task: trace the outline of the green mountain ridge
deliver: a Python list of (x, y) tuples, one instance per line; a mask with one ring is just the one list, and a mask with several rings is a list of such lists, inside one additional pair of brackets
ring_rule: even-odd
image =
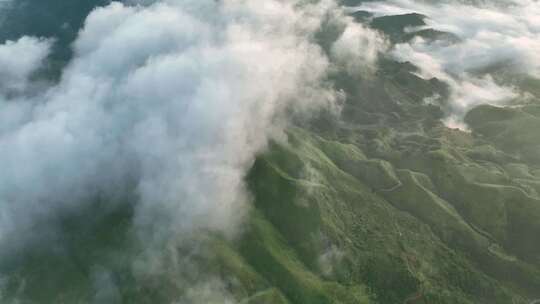
[[(540, 225), (540, 203), (538, 193), (538, 169), (537, 104), (523, 101), (523, 106), (502, 108), (484, 105), (472, 109), (465, 118), (471, 132), (448, 128), (439, 121), (445, 111), (445, 105), (424, 104), (423, 100), (432, 95), (448, 96), (447, 88), (436, 79), (424, 80), (415, 76), (410, 64), (383, 59), (376, 80), (351, 79), (345, 75), (336, 75), (336, 84), (346, 91), (349, 97), (341, 121), (322, 119), (311, 126), (289, 130), (287, 143), (275, 145), (257, 161), (248, 178), (255, 197), (254, 222), (264, 221), (276, 231), (310, 273), (295, 279), (300, 285), (314, 275), (327, 284), (339, 284), (339, 289), (363, 291), (364, 298), (351, 300), (330, 294), (323, 287), (317, 288), (317, 297), (299, 295), (301, 289), (312, 291), (314, 287), (290, 287), (292, 283), (281, 281), (282, 275), (265, 271), (287, 265), (276, 258), (269, 264), (258, 262), (252, 265), (267, 278), (276, 280), (272, 287), (280, 289), (291, 303), (526, 303), (540, 296), (540, 249), (536, 240)], [(330, 272), (320, 264), (321, 257), (332, 256)], [(268, 233), (256, 228), (244, 241), (252, 244), (253, 233), (262, 235)], [(380, 30), (397, 33), (392, 26)], [(398, 24), (404, 16), (397, 16), (395, 20)], [(289, 267), (289, 274), (298, 273)]]
[[(311, 122), (299, 122), (287, 130), (287, 142), (271, 142), (269, 149), (257, 158), (246, 179), (253, 201), (240, 236), (232, 241), (215, 233), (195, 236), (211, 254), (191, 257), (195, 275), (174, 268), (141, 280), (133, 275), (128, 262), (141, 255), (140, 245), (127, 237), (133, 209), (127, 205), (100, 215), (81, 210), (82, 220), (67, 218), (61, 222), (69, 233), (64, 239), (72, 248), (71, 253), (49, 249), (15, 257), (16, 262), (2, 264), (2, 273), (10, 273), (9, 278), (0, 281), (0, 295), (17, 303), (90, 303), (92, 296), (88, 290), (95, 269), (86, 269), (80, 265), (101, 265), (112, 272), (109, 278), (117, 287), (118, 303), (175, 303), (180, 295), (186, 296), (185, 303), (289, 304), (347, 303), (453, 303), (529, 303), (540, 296), (540, 141), (540, 104), (537, 99), (517, 102), (513, 107), (478, 106), (469, 111), (464, 119), (471, 131), (447, 128), (441, 121), (447, 111), (448, 87), (438, 79), (425, 80), (415, 75), (414, 63), (397, 62), (390, 58), (380, 58), (378, 73), (368, 78), (354, 77), (338, 70), (332, 77), (331, 82), (348, 94), (341, 118), (324, 112)], [(390, 16), (377, 28), (389, 35), (394, 42), (412, 39), (403, 31), (403, 16)], [(225, 295), (221, 298), (189, 298), (191, 287), (216, 277), (223, 285), (208, 287)], [(441, 96), (442, 104), (426, 104), (424, 99), (436, 95)], [(173, 248), (170, 259), (178, 258), (184, 248)], [(414, 14), (416, 25), (424, 17)], [(373, 25), (384, 21), (364, 19)], [(533, 78), (526, 86), (537, 88)], [(445, 39), (432, 32), (434, 39)], [(359, 1), (345, 1), (352, 6)]]

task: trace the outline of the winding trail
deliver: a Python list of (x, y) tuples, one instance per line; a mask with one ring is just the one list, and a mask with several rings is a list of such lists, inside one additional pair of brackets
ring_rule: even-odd
[(411, 304), (418, 303), (418, 301), (423, 300), (424, 300), (423, 302), (425, 303), (425, 300), (423, 295), (421, 291), (418, 291), (404, 300), (403, 304)]

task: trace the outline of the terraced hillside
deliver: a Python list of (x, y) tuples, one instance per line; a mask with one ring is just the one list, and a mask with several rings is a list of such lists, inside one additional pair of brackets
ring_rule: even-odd
[[(540, 109), (540, 80), (526, 77), (512, 79), (516, 85), (529, 92), (526, 99), (515, 99), (509, 107), (482, 105), (471, 108), (463, 118), (469, 130), (448, 128), (442, 120), (451, 112), (449, 86), (442, 79), (422, 79), (414, 62), (402, 62), (387, 54), (381, 54), (376, 71), (369, 75), (338, 70), (333, 72), (329, 81), (346, 96), (341, 114), (321, 112), (309, 121), (299, 119), (286, 130), (286, 139), (273, 141), (267, 151), (257, 158), (246, 178), (252, 201), (241, 234), (232, 240), (214, 232), (195, 235), (176, 248), (165, 248), (164, 260), (176, 261), (185, 257), (192, 269), (178, 269), (160, 265), (160, 271), (142, 278), (134, 274), (131, 262), (144, 254), (144, 246), (130, 236), (133, 206), (124, 198), (112, 210), (99, 202), (83, 210), (77, 210), (58, 220), (66, 233), (61, 241), (69, 245), (70, 251), (57, 251), (54, 246), (42, 246), (40, 250), (21, 251), (2, 263), (2, 273), (9, 273), (8, 279), (0, 281), (1, 295), (18, 303), (87, 303), (92, 296), (87, 285), (114, 280), (116, 289), (101, 288), (104, 299), (115, 293), (118, 303), (232, 303), (251, 304), (386, 303), (390, 304), (459, 303), (529, 303), (540, 296)], [(367, 12), (356, 12), (351, 15), (358, 22), (382, 31), (392, 44), (407, 42), (418, 36), (435, 41), (460, 42), (454, 34), (431, 29), (412, 32), (404, 29), (411, 26), (425, 26), (425, 15), (413, 14), (376, 17)], [(505, 80), (505, 67), (493, 67), (493, 76)], [(337, 34), (321, 33), (322, 44), (337, 38)], [(86, 265), (103, 265), (104, 273)], [(358, 5), (362, 1), (342, 1), (348, 5)], [(431, 96), (438, 96), (437, 102), (426, 102)], [(201, 250), (189, 250), (195, 243)]]
[[(287, 143), (275, 143), (269, 151), (258, 159), (248, 178), (256, 200), (251, 227), (237, 249), (246, 264), (266, 279), (268, 288), (277, 288), (290, 303), (525, 303), (540, 296), (540, 214), (538, 142), (538, 100), (516, 101), (514, 107), (477, 106), (464, 117), (470, 131), (448, 128), (440, 120), (445, 114), (445, 104), (425, 104), (424, 98), (435, 95), (448, 96), (447, 86), (436, 78), (425, 80), (415, 75), (416, 68), (410, 62), (398, 62), (388, 58), (381, 61), (376, 77), (364, 79), (335, 74), (335, 83), (349, 94), (341, 119), (322, 117), (311, 125), (290, 128)], [(419, 15), (364, 19), (401, 42), (412, 34), (400, 32), (405, 26), (422, 21)], [(540, 82), (531, 79), (531, 87), (538, 87)], [(276, 289), (267, 289), (272, 296)], [(432, 39), (447, 39), (448, 35)], [(295, 265), (289, 264), (292, 255)]]

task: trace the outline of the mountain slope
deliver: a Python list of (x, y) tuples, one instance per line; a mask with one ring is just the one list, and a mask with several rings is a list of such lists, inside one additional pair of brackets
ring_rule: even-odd
[[(58, 216), (60, 234), (47, 244), (37, 243), (31, 248), (14, 247), (16, 252), (0, 264), (0, 298), (15, 303), (109, 303), (166, 303), (239, 303), (244, 304), (389, 303), (529, 303), (540, 296), (540, 172), (539, 136), (540, 117), (537, 80), (528, 78), (515, 84), (533, 93), (527, 100), (516, 100), (512, 107), (476, 106), (463, 118), (470, 130), (451, 129), (441, 121), (450, 111), (450, 88), (442, 79), (423, 79), (415, 62), (401, 62), (390, 56), (381, 55), (376, 72), (352, 74), (344, 70), (333, 71), (328, 81), (346, 96), (341, 114), (321, 112), (312, 120), (298, 119), (285, 130), (285, 139), (272, 142), (264, 153), (258, 156), (245, 178), (252, 200), (240, 235), (231, 239), (213, 231), (189, 235), (173, 248), (164, 244), (162, 261), (154, 261), (156, 271), (140, 275), (137, 261), (145, 256), (148, 245), (133, 237), (134, 197), (122, 197), (113, 207), (98, 198), (86, 208)], [(427, 29), (415, 34), (404, 29), (409, 26), (424, 26), (424, 15), (414, 14), (377, 17), (357, 12), (356, 20), (384, 32), (392, 43), (402, 43), (418, 36), (457, 44), (454, 34)], [(349, 5), (358, 5), (363, 1), (342, 1)], [(37, 240), (47, 232), (36, 231)], [(426, 102), (437, 95), (437, 102)], [(90, 290), (99, 290), (97, 298)], [(499, 70), (501, 79), (507, 76)]]

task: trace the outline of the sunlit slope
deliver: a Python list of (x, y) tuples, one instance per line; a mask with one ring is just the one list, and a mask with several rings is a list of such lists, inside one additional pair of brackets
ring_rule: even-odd
[[(302, 131), (295, 131), (291, 136), (291, 145), (276, 147), (256, 164), (251, 176), (256, 195), (257, 218), (262, 213), (281, 235), (307, 268), (319, 276), (324, 280), (337, 281), (346, 286), (368, 285), (373, 302), (397, 303), (416, 296), (429, 302), (444, 303), (506, 303), (535, 291), (540, 277), (536, 267), (504, 251), (490, 234), (472, 223), (481, 221), (481, 211), (478, 219), (468, 220), (451, 204), (436, 194), (439, 186), (426, 174), (410, 170), (398, 170), (390, 163), (380, 159), (369, 159), (357, 147), (309, 135)], [(281, 267), (281, 263), (272, 266), (256, 259), (256, 265), (262, 272)], [(275, 277), (276, 286), (283, 286), (286, 295), (291, 283)], [(491, 203), (479, 193), (476, 199), (483, 206)], [(484, 216), (494, 212), (489, 206), (477, 207), (484, 208)], [(265, 273), (271, 278), (277, 274)], [(473, 188), (474, 182), (465, 183)], [(306, 303), (303, 299), (296, 303)]]
[[(334, 75), (336, 84), (349, 94), (341, 120), (323, 117), (312, 125), (290, 130), (288, 143), (277, 144), (256, 162), (249, 179), (255, 197), (257, 214), (265, 216), (311, 272), (328, 281), (336, 281), (345, 286), (366, 286), (372, 302), (392, 303), (525, 303), (540, 296), (540, 248), (537, 241), (540, 225), (538, 142), (537, 80), (514, 78), (520, 88), (532, 93), (526, 100), (514, 100), (511, 107), (480, 106), (469, 112), (465, 119), (471, 131), (446, 128), (439, 120), (448, 109), (443, 100), (449, 95), (447, 86), (437, 79), (423, 79), (414, 74), (418, 71), (413, 64), (383, 58), (376, 76), (361, 79), (338, 73)], [(436, 95), (444, 96), (439, 104), (426, 103), (426, 98)], [(403, 34), (397, 31), (396, 40), (403, 41)], [(404, 16), (396, 16), (395, 23), (400, 23)], [(387, 31), (396, 32), (395, 28), (387, 24)], [(501, 80), (508, 76), (502, 73), (496, 77)]]
[[(138, 277), (133, 262), (144, 253), (145, 246), (132, 238), (133, 205), (119, 202), (114, 210), (107, 210), (107, 202), (98, 202), (91, 208), (74, 212), (59, 220), (63, 233), (58, 247), (53, 243), (36, 245), (40, 250), (22, 251), (0, 265), (2, 272), (10, 274), (8, 279), (0, 281), (0, 289), (5, 299), (18, 299), (19, 303), (92, 303), (96, 288), (108, 302), (112, 292), (119, 303), (237, 303), (245, 304), (393, 303), (527, 303), (540, 296), (540, 195), (540, 113), (537, 96), (515, 101), (513, 107), (478, 106), (464, 117), (470, 131), (447, 128), (440, 120), (448, 113), (448, 88), (440, 79), (421, 79), (415, 64), (382, 57), (376, 73), (354, 77), (341, 70), (330, 75), (334, 86), (348, 94), (340, 117), (323, 113), (312, 122), (300, 121), (286, 131), (287, 140), (272, 143), (267, 151), (257, 158), (246, 179), (253, 201), (239, 237), (230, 240), (212, 233), (193, 236), (196, 245), (202, 248), (200, 256), (192, 252), (193, 244), (187, 241), (186, 248), (166, 248), (165, 263), (157, 274)], [(403, 21), (422, 22), (422, 15), (409, 15), (371, 21), (395, 41), (402, 42), (412, 38), (401, 29), (409, 24)], [(540, 90), (537, 79), (523, 79), (517, 84), (534, 93)], [(188, 254), (188, 269), (169, 268)], [(427, 31), (432, 39), (447, 39), (454, 36)], [(424, 102), (435, 94), (441, 97), (441, 103)], [(95, 286), (95, 281), (115, 283)], [(99, 264), (109, 271), (101, 273)]]

